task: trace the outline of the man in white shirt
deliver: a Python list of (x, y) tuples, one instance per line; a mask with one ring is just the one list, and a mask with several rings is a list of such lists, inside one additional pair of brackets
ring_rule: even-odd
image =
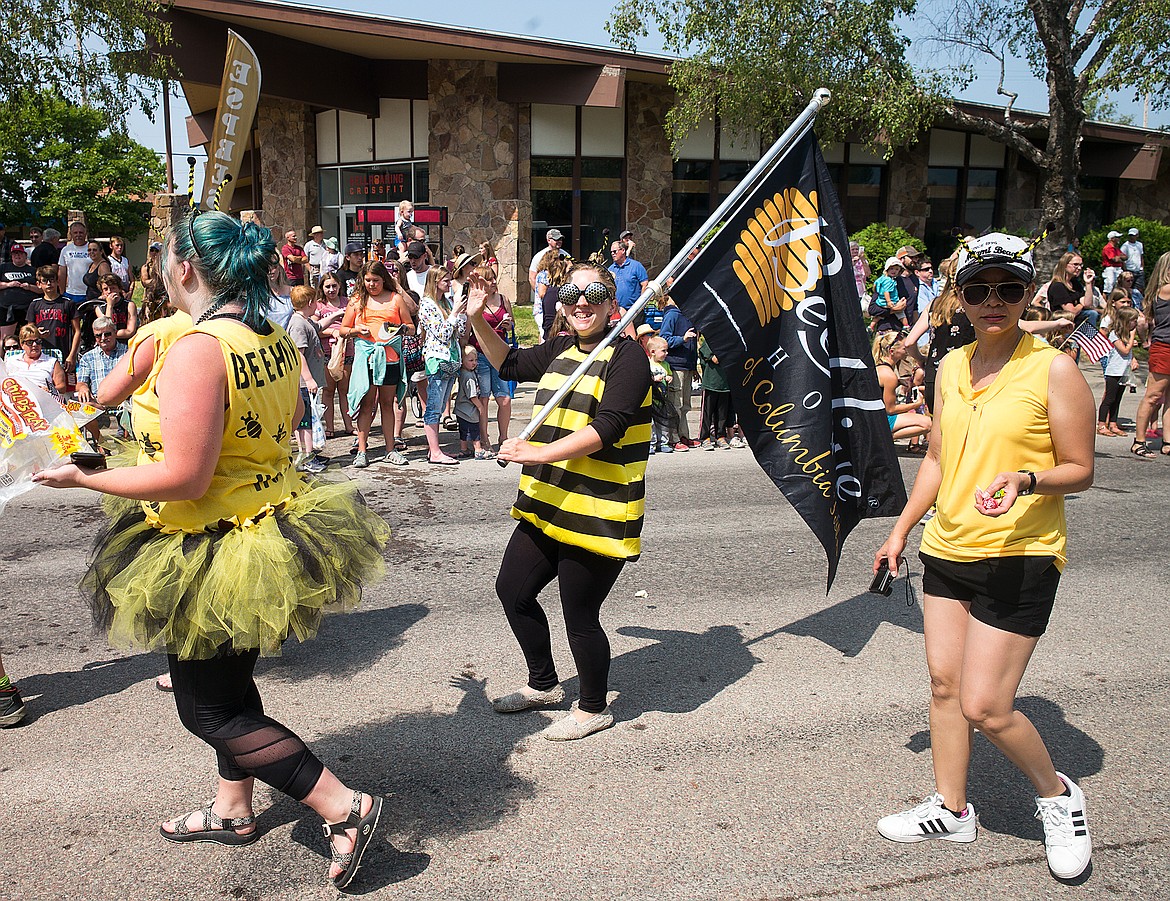
[(68, 230), (70, 242), (61, 248), (58, 260), (60, 291), (75, 303), (81, 304), (86, 298), (86, 287), (83, 280), (92, 261), (89, 256), (86, 225), (78, 219), (70, 223)]
[(324, 230), (321, 225), (316, 225), (311, 230), (304, 248), (305, 253), (308, 259), (309, 273), (309, 279), (308, 283), (311, 287), (316, 288), (320, 280), (322, 265), (327, 251), (323, 242)]
[(421, 298), (424, 293), (425, 284), (430, 267), (427, 262), (428, 253), (426, 245), (420, 241), (413, 241), (407, 245), (406, 257), (408, 266), (405, 271), (407, 286)]
[(1144, 293), (1146, 281), (1144, 271), (1144, 245), (1138, 240), (1139, 232), (1138, 228), (1129, 228), (1127, 239), (1121, 246), (1121, 250), (1125, 253), (1125, 269), (1134, 274), (1134, 287)]
[(543, 335), (542, 314), (542, 305), (536, 291), (536, 276), (542, 259), (546, 253), (553, 251), (563, 256), (567, 255), (562, 247), (564, 239), (561, 231), (556, 228), (551, 228), (546, 233), (547, 246), (541, 249), (533, 256), (529, 269), (529, 280), (532, 291), (532, 303), (533, 315), (538, 329)]

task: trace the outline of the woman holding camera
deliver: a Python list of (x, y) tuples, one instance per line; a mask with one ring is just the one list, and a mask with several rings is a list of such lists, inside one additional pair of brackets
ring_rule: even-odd
[(935, 504), (938, 512), (925, 527), (922, 543), (925, 645), (931, 687), (930, 726), (936, 791), (918, 807), (880, 819), (877, 830), (886, 838), (904, 843), (936, 838), (968, 843), (976, 838), (975, 813), (966, 796), (973, 730), (977, 728), (1031, 780), (1036, 789), (1037, 817), (1043, 821), (1049, 868), (1059, 878), (1074, 878), (1088, 867), (1091, 851), (1082, 789), (1055, 769), (1046, 746), (1033, 724), (1014, 705), (1015, 694), (1037, 643), (1046, 628), (1067, 554), (1063, 495), (1090, 487), (1093, 478), (1094, 404), (1092, 394), (1072, 359), (1023, 332), (1018, 323), (1035, 280), (1030, 245), (1011, 235), (991, 234), (964, 242), (954, 277), (963, 311), (975, 330), (976, 341), (944, 357), (938, 372), (931, 442), (906, 507), (874, 560), (874, 571), (897, 571), (910, 531)]

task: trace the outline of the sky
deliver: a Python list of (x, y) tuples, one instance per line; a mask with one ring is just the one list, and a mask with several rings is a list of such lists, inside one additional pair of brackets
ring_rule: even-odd
[[(420, 20), (418, 10), (442, 11), (442, 23), (521, 35), (528, 35), (605, 46), (612, 44), (604, 26), (612, 6), (607, 0), (595, 3), (557, 4), (527, 0), (510, 0), (505, 4), (449, 0), (440, 5), (420, 7), (418, 3), (391, 2), (387, 0), (341, 0), (333, 8)], [(1020, 94), (1015, 108), (1044, 111), (1048, 105), (1045, 85), (1033, 77), (1021, 61), (1010, 62), (1005, 81), (1007, 89)], [(190, 112), (177, 89), (170, 108), (176, 172), (186, 172), (185, 158), (193, 153), (201, 157), (203, 152), (190, 150), (186, 144), (185, 116)], [(153, 123), (142, 113), (133, 114), (128, 123), (132, 137), (162, 154), (165, 146), (161, 109)], [(907, 24), (904, 30), (917, 33), (917, 38), (911, 42), (911, 59), (927, 64), (946, 49), (929, 40), (930, 27), (924, 15)], [(959, 99), (994, 104), (1004, 102), (996, 96), (998, 70), (987, 69), (969, 88), (957, 94)], [(1114, 98), (1120, 113), (1131, 115), (1136, 125), (1142, 125), (1142, 104), (1130, 102), (1128, 98)], [(639, 43), (640, 52), (663, 53), (661, 35), (653, 34)], [(1164, 111), (1150, 116), (1149, 125), (1155, 128), (1170, 124), (1170, 115)], [(930, 2), (943, 3), (947, 0), (925, 0), (923, 10)]]

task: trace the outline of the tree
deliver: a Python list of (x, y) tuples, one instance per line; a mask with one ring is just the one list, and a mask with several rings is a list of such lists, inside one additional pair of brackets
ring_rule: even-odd
[[(907, 61), (898, 22), (916, 12), (916, 0), (825, 0), (818, 6), (791, 0), (620, 0), (608, 27), (617, 44), (631, 50), (652, 23), (666, 38), (666, 49), (685, 58), (672, 65), (670, 80), (679, 95), (667, 123), (676, 147), (691, 128), (715, 115), (739, 132), (762, 127), (765, 136), (775, 134), (803, 108), (817, 87), (829, 87), (835, 98), (817, 128), (825, 138), (840, 139), (859, 132), (889, 153), (918, 139), (935, 122), (969, 128), (1013, 149), (1042, 172), (1042, 218), (1055, 223), (1049, 245), (1063, 247), (1075, 233), (1079, 211), (1080, 141), (1088, 107), (1122, 91), (1148, 95), (1154, 109), (1170, 105), (1170, 43), (1164, 38), (1170, 0), (1027, 0), (1027, 9), (1006, 0), (946, 0), (941, 24), (935, 22), (944, 69), (916, 69)], [(986, 57), (1003, 63), (1011, 56), (1023, 57), (1049, 88), (1049, 112), (1040, 126), (1048, 131), (1043, 146), (1032, 142), (1027, 127), (1013, 116), (1014, 95), (999, 88), (1008, 101), (1000, 118), (985, 118), (965, 112), (950, 98), (974, 79), (974, 60)]]
[(131, 238), (147, 229), (148, 214), (143, 207), (148, 195), (161, 189), (165, 167), (153, 151), (110, 127), (105, 116), (97, 110), (72, 104), (47, 90), (0, 104), (0, 217), (3, 221), (63, 225), (70, 209), (84, 210), (92, 234), (121, 234)]
[(40, 81), (53, 84), (64, 99), (102, 109), (113, 122), (122, 119), (131, 108), (138, 107), (152, 115), (158, 88), (151, 81), (173, 74), (173, 62), (161, 49), (171, 44), (171, 27), (159, 14), (160, 4), (154, 0), (58, 0), (42, 4), (33, 4), (9, 21), (9, 32), (0, 46), (0, 104), (19, 98)]

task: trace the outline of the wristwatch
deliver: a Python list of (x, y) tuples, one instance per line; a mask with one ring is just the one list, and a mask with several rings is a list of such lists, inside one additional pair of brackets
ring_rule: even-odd
[(1025, 496), (1032, 495), (1036, 489), (1037, 479), (1035, 473), (1031, 471), (1023, 470), (1017, 471), (1028, 476), (1029, 478), (1029, 483), (1027, 487), (1019, 491), (1017, 496)]

